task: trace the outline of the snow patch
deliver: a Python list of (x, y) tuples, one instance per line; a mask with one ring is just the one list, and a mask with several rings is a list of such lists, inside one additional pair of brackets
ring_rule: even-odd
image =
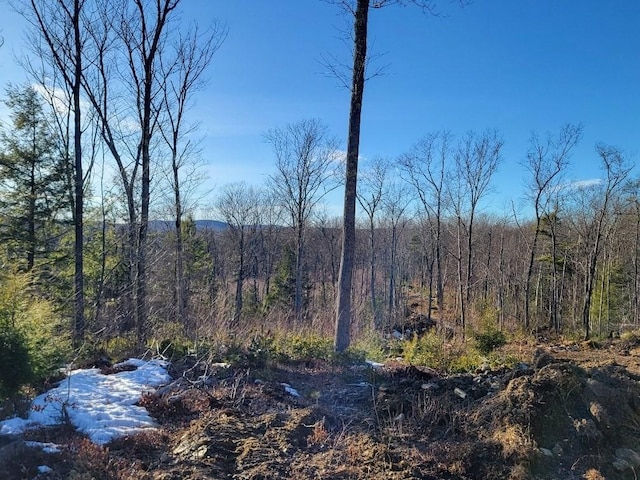
[(384, 364), (380, 363), (370, 360), (366, 360), (366, 364), (370, 366), (371, 368), (376, 369), (384, 367)]
[(74, 370), (55, 388), (37, 397), (33, 400), (28, 418), (24, 419), (16, 417), (0, 422), (0, 435), (14, 435), (23, 433), (26, 429), (63, 424), (67, 420), (79, 431), (85, 434), (96, 444), (105, 444), (115, 439), (156, 425), (154, 420), (143, 407), (136, 405), (144, 393), (153, 391), (156, 387), (168, 383), (171, 379), (166, 370), (167, 362), (156, 360), (147, 361), (136, 359), (130, 359), (115, 366), (133, 365), (137, 369), (104, 376), (98, 369), (86, 369)]

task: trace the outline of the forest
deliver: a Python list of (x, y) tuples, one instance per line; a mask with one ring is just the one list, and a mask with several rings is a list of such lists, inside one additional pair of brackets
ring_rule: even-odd
[[(122, 345), (142, 351), (153, 345), (247, 338), (260, 334), (293, 331), (331, 338), (339, 286), (343, 230), (342, 219), (330, 216), (323, 203), (328, 194), (344, 187), (345, 158), (339, 153), (340, 141), (319, 118), (309, 118), (268, 130), (263, 136), (272, 149), (275, 171), (261, 187), (236, 182), (218, 188), (209, 204), (202, 205), (196, 192), (203, 183), (189, 110), (228, 31), (223, 24), (185, 30), (178, 20), (180, 1), (166, 1), (153, 6), (147, 2), (37, 2), (19, 8), (31, 27), (30, 46), (42, 61), (25, 65), (34, 83), (7, 86), (3, 101), (10, 113), (2, 122), (0, 138), (0, 235), (2, 239), (2, 334), (8, 344), (30, 332), (24, 342), (46, 342), (48, 336), (56, 337), (55, 355)], [(621, 327), (637, 323), (640, 291), (640, 183), (631, 174), (631, 157), (620, 147), (599, 143), (592, 152), (601, 164), (601, 180), (584, 184), (568, 182), (566, 174), (584, 127), (568, 123), (553, 133), (533, 133), (520, 163), (527, 185), (527, 203), (498, 214), (483, 204), (502, 161), (503, 136), (495, 129), (458, 135), (445, 130), (428, 133), (395, 158), (372, 158), (360, 165), (348, 331), (354, 343), (401, 333), (421, 322), (434, 323), (439, 334), (464, 340), (483, 330), (527, 333), (545, 331), (585, 338), (615, 336)], [(194, 211), (208, 211), (216, 221), (194, 219)], [(120, 24), (109, 21), (118, 12)]]
[[(507, 158), (504, 147), (513, 141), (495, 128), (457, 133), (443, 128), (427, 132), (392, 156), (360, 157), (360, 133), (366, 83), (381, 72), (369, 72), (368, 13), (378, 8), (404, 6), (437, 17), (436, 3), (428, 0), (325, 0), (351, 23), (352, 65), (325, 65), (350, 92), (346, 146), (323, 119), (309, 115), (262, 132), (273, 168), (261, 184), (232, 181), (209, 190), (194, 110), (230, 29), (220, 20), (205, 27), (183, 21), (183, 0), (18, 0), (8, 2), (26, 23), (29, 55), (20, 61), (29, 81), (5, 84), (0, 117), (0, 466), (0, 478), (94, 479), (255, 478), (478, 479), (637, 478), (640, 413), (640, 178), (635, 177), (632, 153), (603, 139), (592, 147), (590, 162), (600, 166), (596, 180), (578, 181), (569, 178), (587, 127), (573, 122), (531, 134), (517, 161), (525, 185), (524, 198), (499, 211), (491, 200)], [(337, 195), (345, 206), (337, 216), (328, 203)], [(449, 2), (457, 8), (471, 2)]]

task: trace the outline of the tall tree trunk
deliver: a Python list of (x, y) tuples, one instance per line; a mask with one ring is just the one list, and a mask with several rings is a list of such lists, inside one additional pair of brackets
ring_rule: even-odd
[(235, 307), (232, 325), (233, 328), (237, 328), (240, 323), (241, 314), (243, 306), (243, 285), (245, 273), (244, 259), (245, 255), (245, 237), (243, 226), (241, 226), (240, 229), (239, 256), (239, 263), (236, 281), (235, 303)]
[(185, 317), (186, 311), (186, 293), (184, 273), (184, 241), (182, 229), (182, 216), (180, 194), (176, 191), (175, 202), (175, 232), (176, 236), (175, 255), (175, 292), (176, 310), (175, 312), (176, 316), (175, 321), (189, 327)]
[(365, 77), (365, 70), (367, 50), (367, 39), (369, 0), (358, 0), (354, 20), (354, 47), (353, 70), (347, 151), (343, 222), (342, 250), (338, 283), (338, 294), (336, 312), (336, 320), (334, 344), (336, 351), (342, 352), (349, 346), (350, 340), (351, 308), (351, 288), (355, 248), (355, 212), (359, 148), (361, 116)]
[(556, 232), (555, 225), (552, 223), (551, 228), (552, 256), (552, 293), (551, 310), (550, 314), (551, 318), (551, 327), (557, 335), (559, 331), (558, 298), (559, 300), (558, 281), (558, 271), (557, 264), (558, 260)]
[(442, 228), (441, 223), (441, 216), (440, 197), (438, 197), (437, 203), (438, 201), (436, 224), (436, 248), (435, 252), (436, 258), (436, 277), (437, 299), (438, 310), (440, 319), (443, 319), (444, 305), (444, 286), (442, 270), (442, 258), (441, 253), (442, 247), (441, 232)]
[(375, 282), (376, 278), (375, 263), (375, 226), (373, 216), (370, 220), (370, 289), (371, 307), (374, 327), (378, 328), (380, 321), (376, 299)]
[(467, 307), (471, 304), (471, 291), (472, 287), (473, 267), (473, 260), (472, 255), (473, 241), (474, 213), (474, 209), (472, 205), (469, 219), (469, 223), (467, 235), (468, 235), (467, 242), (466, 278), (465, 283), (465, 303)]
[(81, 140), (82, 134), (80, 94), (81, 96), (82, 68), (82, 43), (80, 31), (80, 0), (74, 0), (74, 4), (72, 21), (74, 33), (75, 58), (74, 77), (72, 88), (74, 119), (74, 192), (75, 201), (74, 212), (75, 237), (74, 242), (74, 294), (75, 298), (74, 309), (74, 343), (77, 348), (83, 342), (85, 330), (84, 305), (83, 242), (84, 244), (83, 234), (84, 230), (83, 226), (84, 184), (82, 156), (82, 144)]
[(388, 317), (393, 318), (394, 311), (394, 307), (396, 300), (395, 296), (396, 284), (396, 269), (397, 243), (397, 229), (395, 224), (392, 225), (391, 250), (391, 254), (389, 272), (389, 287), (388, 310)]
[(500, 329), (504, 328), (504, 310), (505, 306), (504, 291), (504, 274), (505, 276), (504, 267), (504, 227), (501, 231), (500, 239), (499, 258), (499, 262), (498, 269), (499, 273), (498, 288), (498, 298), (499, 320), (499, 325)]
[(36, 232), (35, 234), (36, 227), (35, 223), (36, 207), (36, 200), (37, 194), (36, 190), (35, 167), (36, 156), (35, 149), (35, 144), (34, 146), (34, 151), (32, 155), (33, 160), (30, 166), (31, 169), (30, 174), (30, 188), (29, 197), (28, 216), (27, 223), (28, 221), (27, 233), (28, 237), (27, 266), (27, 271), (31, 271), (34, 267), (35, 263), (36, 239)]
[(465, 339), (466, 319), (466, 297), (464, 289), (463, 272), (462, 243), (462, 221), (460, 217), (458, 217), (457, 224), (457, 262), (458, 266), (457, 270), (458, 276), (458, 291), (459, 301), (460, 319), (462, 331), (462, 338)]
[(303, 303), (302, 299), (303, 281), (304, 249), (304, 220), (299, 217), (296, 229), (296, 252), (295, 275), (295, 290), (294, 305), (296, 320), (300, 325), (302, 319)]
[(637, 202), (635, 206), (636, 210), (636, 217), (634, 241), (633, 262), (634, 278), (633, 282), (632, 303), (632, 313), (633, 323), (637, 325), (640, 313), (640, 256), (640, 206)]
[(489, 275), (491, 264), (492, 237), (492, 233), (490, 229), (488, 237), (488, 245), (487, 249), (488, 249), (487, 257), (485, 269), (485, 273), (483, 289), (483, 301), (486, 305), (488, 299), (489, 281)]
[(540, 230), (540, 223), (541, 223), (539, 214), (536, 207), (536, 225), (531, 248), (529, 254), (528, 264), (524, 288), (524, 297), (525, 302), (524, 307), (524, 327), (527, 332), (529, 329), (531, 319), (530, 310), (530, 297), (531, 281), (533, 274), (534, 262)]
[(137, 259), (136, 296), (136, 320), (137, 346), (139, 351), (143, 350), (146, 344), (147, 336), (147, 318), (148, 314), (147, 301), (147, 282), (146, 273), (148, 226), (149, 218), (150, 194), (150, 165), (151, 159), (150, 150), (151, 128), (151, 78), (152, 70), (149, 64), (148, 71), (148, 85), (145, 89), (144, 104), (144, 113), (142, 142), (141, 210), (138, 232), (136, 259)]

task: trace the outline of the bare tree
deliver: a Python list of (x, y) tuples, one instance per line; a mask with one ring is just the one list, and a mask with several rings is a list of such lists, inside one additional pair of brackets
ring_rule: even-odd
[(416, 193), (423, 211), (427, 216), (431, 232), (434, 238), (434, 246), (436, 277), (436, 290), (438, 311), (443, 313), (444, 303), (443, 258), (443, 241), (442, 236), (444, 207), (447, 172), (447, 162), (452, 154), (451, 147), (451, 134), (446, 131), (431, 134), (426, 136), (415, 145), (410, 153), (403, 155), (400, 160), (401, 167), (408, 181), (413, 187)]
[(176, 317), (177, 322), (186, 323), (187, 300), (184, 270), (184, 244), (182, 228), (182, 221), (189, 208), (190, 197), (201, 182), (203, 176), (198, 176), (198, 165), (194, 162), (195, 146), (190, 136), (197, 126), (186, 124), (187, 110), (191, 103), (193, 93), (204, 85), (203, 74), (210, 63), (214, 54), (220, 47), (226, 36), (226, 28), (215, 23), (209, 32), (201, 35), (196, 24), (185, 37), (181, 36), (175, 44), (175, 55), (170, 64), (166, 64), (162, 56), (159, 59), (161, 73), (160, 77), (164, 82), (162, 89), (164, 116), (159, 125), (161, 134), (169, 150), (169, 171), (166, 177), (172, 193), (173, 212), (176, 240), (175, 257), (175, 273)]
[(342, 250), (338, 282), (338, 291), (336, 307), (336, 322), (334, 343), (336, 351), (342, 352), (350, 345), (351, 303), (352, 276), (354, 265), (355, 239), (355, 223), (357, 184), (357, 175), (359, 151), (361, 115), (364, 92), (365, 74), (365, 67), (367, 59), (367, 41), (369, 0), (357, 0), (357, 6), (354, 11), (346, 0), (342, 4), (352, 12), (354, 19), (354, 49), (352, 75), (351, 96), (347, 142), (347, 148), (343, 221)]
[(389, 184), (386, 194), (382, 201), (382, 210), (383, 216), (388, 225), (390, 238), (389, 273), (389, 284), (387, 305), (389, 318), (392, 318), (396, 310), (397, 299), (396, 290), (398, 266), (398, 253), (400, 236), (408, 223), (407, 212), (411, 202), (408, 188), (406, 184), (397, 181)]
[(371, 310), (373, 317), (374, 325), (379, 326), (380, 320), (380, 311), (376, 295), (376, 244), (375, 240), (376, 226), (376, 217), (381, 207), (388, 185), (388, 177), (390, 166), (389, 161), (376, 157), (364, 172), (357, 193), (357, 200), (367, 217), (369, 234), (369, 252), (370, 280), (369, 284), (371, 305)]
[[(343, 235), (336, 312), (334, 345), (337, 352), (341, 352), (348, 348), (350, 341), (351, 303), (352, 278), (354, 266), (355, 238), (355, 225), (358, 159), (359, 155), (361, 118), (367, 60), (368, 15), (371, 4), (370, 0), (326, 0), (340, 6), (353, 17), (353, 61), (351, 71), (351, 94), (347, 143), (347, 155), (345, 173), (345, 185), (343, 219)], [(402, 5), (413, 4), (421, 7), (424, 12), (436, 14), (434, 2), (427, 0), (381, 0), (373, 3), (373, 8), (380, 8), (389, 5), (398, 4)]]
[(530, 248), (528, 265), (524, 289), (525, 304), (524, 309), (524, 321), (525, 329), (529, 329), (530, 321), (530, 296), (531, 280), (533, 273), (535, 256), (540, 233), (542, 216), (547, 213), (550, 202), (555, 197), (556, 191), (559, 187), (563, 172), (568, 167), (571, 150), (578, 142), (582, 135), (582, 126), (568, 124), (563, 127), (557, 137), (548, 133), (543, 141), (535, 132), (531, 137), (529, 149), (526, 158), (522, 163), (526, 171), (530, 174), (529, 185), (530, 190), (529, 197), (533, 203), (535, 218), (535, 226), (534, 233)]
[(159, 156), (157, 135), (162, 118), (164, 97), (162, 93), (167, 84), (160, 65), (172, 65), (172, 60), (161, 60), (171, 53), (167, 43), (171, 28), (172, 19), (176, 17), (181, 0), (132, 0), (131, 2), (120, 0), (96, 5), (98, 12), (96, 20), (89, 25), (91, 68), (83, 77), (83, 84), (88, 97), (98, 117), (102, 137), (116, 163), (118, 172), (126, 198), (128, 227), (128, 267), (132, 293), (137, 346), (142, 349), (147, 339), (147, 247), (152, 175), (152, 158)]
[(598, 263), (599, 263), (606, 231), (614, 220), (613, 205), (632, 167), (629, 164), (624, 153), (620, 150), (614, 147), (598, 143), (596, 150), (601, 159), (603, 171), (605, 177), (599, 188), (593, 190), (594, 195), (589, 200), (593, 216), (584, 225), (583, 236), (587, 244), (587, 258), (582, 306), (582, 324), (585, 340), (590, 338), (591, 332), (590, 326), (591, 320), (591, 304)]
[(300, 321), (302, 314), (302, 286), (305, 246), (305, 232), (313, 210), (329, 191), (333, 190), (337, 185), (334, 172), (337, 158), (338, 144), (337, 140), (329, 134), (327, 127), (317, 119), (309, 119), (268, 131), (264, 136), (271, 145), (276, 157), (276, 172), (269, 177), (271, 188), (288, 214), (290, 223), (295, 232), (296, 251), (294, 308), (296, 317)]
[[(501, 158), (500, 153), (503, 142), (496, 131), (488, 131), (479, 135), (472, 132), (467, 133), (459, 142), (454, 154), (455, 164), (455, 187), (451, 194), (451, 202), (454, 208), (457, 228), (457, 241), (458, 289), (462, 332), (464, 337), (466, 324), (467, 310), (470, 299), (473, 274), (473, 228), (480, 200), (489, 192), (491, 180), (499, 165)], [(466, 236), (466, 261), (463, 260), (463, 241)], [(462, 274), (466, 268), (466, 275)]]
[(239, 327), (243, 305), (243, 289), (244, 281), (247, 275), (246, 267), (248, 251), (247, 246), (250, 235), (254, 235), (259, 227), (258, 222), (262, 200), (261, 192), (243, 183), (234, 183), (223, 187), (215, 203), (216, 209), (228, 225), (236, 250), (235, 254), (237, 261), (235, 280), (235, 306), (231, 328)]

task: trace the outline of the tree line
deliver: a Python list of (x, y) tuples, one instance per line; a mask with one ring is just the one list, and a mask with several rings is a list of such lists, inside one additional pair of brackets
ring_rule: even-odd
[[(582, 137), (581, 125), (565, 125), (555, 134), (533, 135), (522, 161), (530, 214), (489, 212), (485, 205), (501, 161), (502, 138), (498, 131), (468, 132), (458, 137), (447, 131), (430, 133), (395, 159), (375, 158), (363, 164), (357, 195), (359, 210), (354, 259), (352, 334), (374, 329), (387, 332), (406, 321), (408, 306), (418, 291), (428, 304), (423, 313), (462, 335), (486, 321), (505, 328), (581, 331), (583, 336), (607, 334), (622, 323), (636, 323), (640, 293), (640, 190), (624, 151), (599, 143), (593, 152), (601, 162), (602, 180), (588, 185), (568, 183), (565, 174), (570, 165), (571, 151)], [(341, 160), (336, 139), (319, 119), (309, 119), (264, 132), (274, 154), (275, 170), (262, 187), (235, 182), (221, 187), (208, 207), (219, 223), (198, 222), (191, 215), (181, 215), (180, 223), (165, 220), (148, 223), (145, 255), (148, 298), (144, 336), (171, 327), (188, 336), (211, 335), (215, 330), (231, 331), (287, 325), (298, 328), (314, 327), (329, 334), (338, 286), (341, 236), (340, 219), (329, 215), (324, 200), (340, 183)], [(37, 293), (53, 300), (70, 317), (73, 253), (72, 183), (63, 154), (64, 142), (40, 92), (29, 86), (8, 88), (6, 104), (12, 109), (12, 127), (2, 129), (0, 163), (3, 254), (7, 264), (34, 274)], [(138, 330), (136, 280), (132, 274), (131, 227), (123, 218), (125, 194), (102, 198), (89, 207), (83, 240), (85, 313), (88, 330), (112, 337)]]

